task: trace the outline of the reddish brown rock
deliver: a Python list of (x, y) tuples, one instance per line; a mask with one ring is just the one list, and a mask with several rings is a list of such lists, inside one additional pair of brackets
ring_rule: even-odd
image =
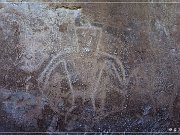
[[(103, 3), (55, 3), (0, 3), (0, 92), (2, 96), (0, 98), (0, 116), (4, 122), (7, 120), (12, 122), (10, 131), (48, 131), (52, 132), (71, 131), (126, 132), (136, 132), (140, 131), (145, 132), (167, 132), (169, 128), (179, 127), (180, 122), (179, 79), (180, 72), (179, 61), (180, 57), (179, 38), (179, 5), (174, 3), (107, 3), (100, 1)], [(9, 131), (0, 122), (0, 131)]]

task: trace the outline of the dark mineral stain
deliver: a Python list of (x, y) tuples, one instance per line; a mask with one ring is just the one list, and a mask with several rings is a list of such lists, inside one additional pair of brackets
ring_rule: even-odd
[(63, 32), (67, 32), (68, 23), (62, 23), (64, 24), (59, 25), (59, 31), (65, 33)]

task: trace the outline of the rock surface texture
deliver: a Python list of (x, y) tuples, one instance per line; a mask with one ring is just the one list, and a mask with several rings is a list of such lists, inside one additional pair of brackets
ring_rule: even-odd
[(139, 3), (109, 3), (102, 1), (80, 2), (46, 1), (20, 2), (11, 0), (5, 3), (7, 1), (0, 1), (0, 132), (110, 132), (180, 132), (180, 28), (180, 4), (176, 3), (165, 3), (168, 1), (159, 1), (160, 3), (154, 3), (151, 1)]

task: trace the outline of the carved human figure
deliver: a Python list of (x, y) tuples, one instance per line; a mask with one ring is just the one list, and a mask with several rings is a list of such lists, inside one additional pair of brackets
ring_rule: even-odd
[[(78, 107), (77, 100), (81, 99), (83, 104), (90, 100), (94, 111), (104, 110), (107, 102), (108, 105), (107, 99), (110, 100), (107, 96), (107, 92), (112, 94), (113, 92), (120, 95), (118, 97), (114, 97), (120, 99), (118, 103), (111, 104), (112, 110), (116, 108), (122, 109), (125, 100), (126, 94), (125, 87), (126, 83), (125, 70), (123, 65), (121, 61), (116, 57), (104, 52), (99, 51), (99, 49), (102, 32), (101, 28), (91, 27), (80, 27), (76, 27), (75, 32), (77, 40), (77, 51), (69, 52), (61, 52), (52, 58), (39, 78), (40, 83), (42, 90), (43, 95), (47, 98), (50, 104), (54, 111), (68, 115), (74, 108)], [(113, 99), (111, 102), (118, 99)]]

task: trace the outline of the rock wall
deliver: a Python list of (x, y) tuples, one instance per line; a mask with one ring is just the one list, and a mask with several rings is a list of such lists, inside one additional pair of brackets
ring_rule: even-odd
[(0, 132), (12, 131), (62, 132), (88, 131), (99, 132), (123, 132), (128, 131), (137, 132), (141, 131), (146, 132), (164, 132), (169, 131), (169, 128), (179, 128), (180, 124), (180, 99), (179, 95), (180, 83), (180, 68), (179, 64), (180, 54), (179, 31), (179, 4), (171, 3), (109, 3), (101, 1), (101, 3), (86, 2), (49, 2), (45, 1), (39, 2), (23, 2), (11, 1), (6, 3), (1, 0), (0, 7), (0, 114), (1, 121), (0, 123)]

